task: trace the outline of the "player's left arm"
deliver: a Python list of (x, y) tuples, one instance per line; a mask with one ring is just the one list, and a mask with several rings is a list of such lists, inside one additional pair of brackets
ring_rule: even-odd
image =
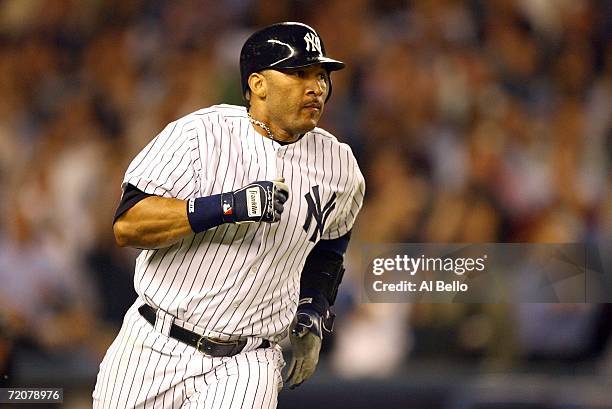
[(339, 208), (338, 215), (325, 232), (307, 257), (301, 277), (300, 288), (300, 297), (296, 317), (292, 325), (290, 337), (293, 350), (292, 358), (287, 375), (287, 382), (291, 388), (298, 386), (313, 374), (317, 364), (323, 336), (325, 332), (331, 333), (335, 316), (330, 309), (334, 304), (344, 271), (343, 263), (345, 254), (350, 240), (352, 227), (362, 205), (365, 191), (365, 181), (353, 157), (352, 177), (349, 191), (339, 202)]
[(350, 238), (351, 231), (336, 239), (319, 241), (307, 257), (300, 281), (300, 297), (296, 317), (291, 329), (290, 338), (293, 350), (291, 362), (287, 374), (287, 382), (291, 388), (298, 386), (315, 372), (324, 333), (332, 333), (335, 316), (330, 309), (334, 304), (344, 271), (343, 263), (344, 257)]

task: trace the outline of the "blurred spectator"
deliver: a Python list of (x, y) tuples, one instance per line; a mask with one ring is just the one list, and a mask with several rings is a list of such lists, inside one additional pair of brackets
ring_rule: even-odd
[[(15, 201), (4, 215), (6, 229), (0, 240), (0, 281), (4, 282), (0, 290), (0, 304), (3, 320), (3, 334), (11, 334), (4, 338), (0, 349), (4, 352), (0, 361), (2, 367), (8, 366), (1, 376), (9, 376), (7, 381), (13, 385), (15, 374), (23, 370), (21, 359), (37, 357), (42, 360), (49, 356), (62, 356), (67, 364), (77, 357), (77, 351), (81, 350), (86, 356), (90, 340), (96, 339), (97, 325), (93, 313), (96, 297), (86, 280), (80, 275), (69, 257), (70, 253), (64, 252), (53, 237), (44, 237), (36, 236), (35, 227), (24, 211), (28, 205)], [(17, 354), (12, 360), (5, 355), (7, 350)], [(92, 359), (97, 359), (98, 355), (92, 350)], [(45, 372), (44, 365), (35, 370)]]

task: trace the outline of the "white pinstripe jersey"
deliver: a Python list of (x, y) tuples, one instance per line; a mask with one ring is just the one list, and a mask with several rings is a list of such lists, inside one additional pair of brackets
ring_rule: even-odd
[(134, 279), (137, 293), (151, 305), (169, 313), (187, 328), (221, 339), (250, 336), (279, 340), (292, 321), (298, 302), (300, 276), (306, 257), (318, 240), (338, 238), (349, 231), (362, 204), (365, 187), (364, 179), (350, 148), (322, 129), (316, 128), (294, 143), (282, 145), (258, 134), (249, 121), (244, 106), (218, 105), (197, 111), (171, 123), (138, 154), (127, 169), (123, 185), (130, 183), (146, 193), (182, 199), (205, 196), (235, 190), (253, 181), (283, 177), (291, 190), (280, 223), (226, 224), (185, 238), (169, 248), (142, 251), (137, 260)]

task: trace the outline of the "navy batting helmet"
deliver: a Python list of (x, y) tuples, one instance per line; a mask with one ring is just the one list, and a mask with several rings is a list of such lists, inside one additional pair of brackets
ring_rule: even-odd
[[(345, 64), (340, 61), (326, 57), (323, 42), (315, 30), (306, 24), (294, 22), (283, 22), (266, 27), (251, 35), (246, 41), (241, 50), (240, 59), (241, 78), (243, 97), (247, 98), (245, 93), (249, 90), (248, 79), (251, 74), (266, 69), (278, 69), (276, 70), (299, 68), (320, 64), (329, 72), (344, 68)], [(327, 100), (331, 94), (331, 80), (330, 78)]]

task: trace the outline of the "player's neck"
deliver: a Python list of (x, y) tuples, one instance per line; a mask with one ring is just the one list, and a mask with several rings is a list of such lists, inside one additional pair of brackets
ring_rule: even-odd
[(287, 143), (292, 143), (298, 140), (301, 135), (293, 135), (281, 128), (277, 126), (271, 121), (269, 119), (267, 115), (253, 107), (248, 109), (248, 114), (251, 120), (251, 124), (258, 133), (263, 136), (278, 142)]

